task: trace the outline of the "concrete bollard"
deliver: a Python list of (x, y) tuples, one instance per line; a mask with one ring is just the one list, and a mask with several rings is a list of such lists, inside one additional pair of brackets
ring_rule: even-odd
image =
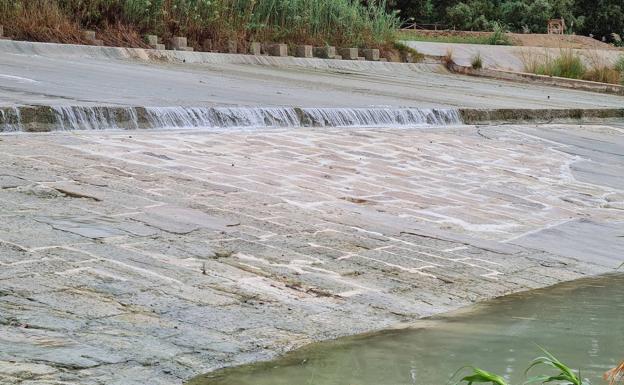
[(187, 46), (187, 38), (185, 37), (176, 36), (171, 39), (170, 44), (171, 42), (171, 48), (174, 50), (184, 50)]
[(371, 61), (379, 61), (380, 59), (380, 53), (379, 49), (363, 49), (362, 52), (366, 60)]
[(236, 40), (228, 40), (227, 45), (227, 51), (228, 53), (233, 54), (237, 53), (238, 49)]
[(288, 46), (285, 44), (272, 44), (268, 46), (268, 51), (269, 55), (273, 56), (284, 57), (288, 56)]
[(314, 56), (317, 57), (322, 58), (331, 59), (335, 58), (336, 54), (336, 50), (335, 47), (331, 46), (326, 46), (322, 47), (314, 47), (313, 52)]
[(262, 47), (261, 43), (257, 42), (251, 42), (249, 48), (249, 53), (253, 55), (261, 55), (262, 53)]
[(145, 37), (144, 37), (147, 44), (151, 46), (155, 46), (155, 45), (159, 44), (157, 35), (145, 35)]
[(296, 47), (295, 54), (296, 57), (311, 58), (313, 57), (313, 47), (310, 45), (300, 45)]
[(342, 57), (343, 59), (348, 60), (357, 60), (359, 55), (358, 54), (358, 48), (342, 48), (338, 50), (338, 52)]
[(96, 35), (95, 31), (88, 30), (84, 30), (86, 31), (83, 31), (83, 37), (87, 40), (93, 41), (96, 40)]

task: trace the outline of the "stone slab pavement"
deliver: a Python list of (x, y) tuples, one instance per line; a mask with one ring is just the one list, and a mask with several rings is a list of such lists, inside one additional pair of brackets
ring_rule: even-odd
[(136, 56), (128, 56), (128, 51), (120, 48), (62, 45), (56, 44), (0, 41), (0, 107), (29, 104), (42, 105), (198, 106), (251, 106), (358, 107), (384, 106), (429, 108), (454, 107), (479, 108), (622, 108), (624, 97), (620, 96), (486, 79), (450, 74), (441, 65), (361, 62), (357, 61), (329, 61), (342, 63), (327, 67), (319, 66), (326, 61), (320, 59), (274, 58), (264, 64), (245, 64), (246, 55), (185, 53), (169, 51), (171, 55), (185, 55), (173, 61), (150, 59), (146, 51)]
[[(115, 131), (1, 135), (0, 143), (0, 384), (178, 384), (198, 374), (224, 366), (266, 359), (313, 341), (386, 328), (497, 296), (609, 271), (619, 264), (624, 246), (622, 174), (595, 176), (608, 164), (611, 171), (623, 168), (624, 124), (613, 123), (605, 125), (471, 126), (429, 129), (312, 129), (214, 132), (196, 131)], [(584, 243), (603, 246), (601, 250), (586, 246), (580, 254), (569, 242)]]

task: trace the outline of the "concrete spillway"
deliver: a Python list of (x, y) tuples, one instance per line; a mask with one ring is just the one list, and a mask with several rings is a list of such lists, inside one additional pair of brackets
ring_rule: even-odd
[(0, 132), (21, 131), (91, 130), (106, 129), (122, 129), (205, 128), (209, 129), (299, 127), (420, 127), (443, 126), (463, 123), (458, 109), (378, 108), (307, 108), (285, 107), (108, 107), (65, 106), (63, 107), (15, 107), (0, 109)]
[(613, 108), (579, 109), (477, 109), (455, 108), (398, 108), (382, 107), (360, 108), (264, 107), (129, 107), (107, 106), (16, 106), (12, 107), (0, 107), (0, 132), (41, 132), (75, 130), (140, 129), (208, 129), (217, 131), (233, 129), (286, 128), (313, 127), (361, 127), (404, 128), (441, 127), (453, 125), (501, 122), (530, 122), (583, 121), (610, 118), (624, 119), (624, 109)]

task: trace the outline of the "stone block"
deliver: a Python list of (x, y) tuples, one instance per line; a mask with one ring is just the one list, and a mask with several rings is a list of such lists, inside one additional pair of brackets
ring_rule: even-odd
[(386, 62), (389, 60), (386, 58), (380, 58), (379, 61), (382, 62)]
[(379, 61), (380, 59), (380, 53), (379, 49), (364, 49), (363, 48), (362, 53), (366, 60), (371, 61)]
[(360, 61), (364, 61), (367, 59), (364, 57), (357, 57), (357, 59), (356, 60)]
[(331, 46), (325, 46), (323, 47), (315, 47), (313, 51), (313, 53), (315, 57), (331, 59), (335, 58), (336, 54), (336, 50), (335, 47)]
[(4, 33), (3, 27), (4, 26), (0, 25), (0, 37), (3, 37)]
[(251, 42), (249, 48), (249, 53), (253, 55), (261, 55), (262, 53), (262, 45), (258, 42)]
[(338, 54), (340, 54), (344, 60), (357, 60), (358, 56), (358, 48), (342, 48), (338, 50)]
[(96, 40), (96, 31), (86, 30), (84, 31), (83, 32), (83, 36), (86, 40), (90, 40), (91, 41)]
[(164, 50), (166, 49), (164, 44), (159, 44), (161, 43), (157, 44), (151, 45), (152, 49), (159, 50)]
[(172, 49), (177, 50), (184, 50), (185, 47), (187, 47), (187, 38), (185, 37), (176, 36), (171, 39), (171, 45)]
[(92, 40), (91, 44), (97, 46), (102, 46), (104, 45), (103, 40), (99, 39), (96, 39)]
[(284, 57), (288, 56), (288, 46), (285, 44), (272, 44), (268, 46), (268, 51), (269, 55), (273, 56)]
[(183, 47), (183, 49), (181, 49), (182, 51), (193, 52), (194, 50), (194, 48), (192, 47), (190, 47), (186, 46), (188, 47)]
[(235, 54), (238, 51), (237, 42), (236, 40), (228, 40), (227, 45), (227, 53)]
[(145, 35), (145, 40), (148, 45), (153, 46), (158, 44), (158, 36), (156, 35)]
[(333, 59), (338, 60), (342, 60), (342, 56), (340, 55), (334, 55)]
[(299, 45), (298, 47), (297, 45), (295, 52), (295, 56), (299, 57), (308, 58), (312, 58), (313, 56), (313, 47), (310, 45)]

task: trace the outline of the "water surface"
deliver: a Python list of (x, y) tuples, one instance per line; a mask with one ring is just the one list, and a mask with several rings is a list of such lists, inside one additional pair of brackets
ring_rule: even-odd
[(195, 379), (189, 383), (195, 385), (360, 385), (446, 384), (453, 373), (462, 365), (473, 365), (502, 374), (515, 385), (525, 382), (524, 371), (529, 361), (540, 354), (536, 342), (549, 350), (570, 366), (582, 368), (582, 377), (590, 379), (593, 384), (600, 384), (602, 373), (624, 358), (624, 274), (586, 279), (497, 299), (459, 312), (420, 322), (413, 328), (352, 337), (311, 345), (288, 354), (278, 360), (222, 370)]

